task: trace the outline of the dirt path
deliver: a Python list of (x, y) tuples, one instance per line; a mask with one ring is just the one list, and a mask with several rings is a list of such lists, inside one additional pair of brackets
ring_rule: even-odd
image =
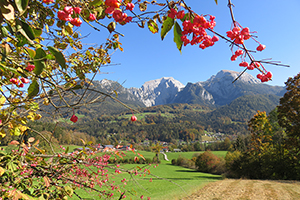
[(183, 198), (183, 200), (245, 200), (249, 199), (258, 200), (296, 200), (300, 199), (300, 182), (292, 181), (273, 181), (261, 180), (225, 179), (225, 180), (214, 182), (207, 185), (197, 192), (187, 197)]

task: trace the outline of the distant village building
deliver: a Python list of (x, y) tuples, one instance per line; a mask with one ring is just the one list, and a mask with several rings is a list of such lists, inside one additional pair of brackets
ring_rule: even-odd
[(115, 147), (112, 145), (104, 145), (103, 152), (111, 151), (115, 151)]
[(173, 149), (174, 152), (181, 152), (181, 149)]

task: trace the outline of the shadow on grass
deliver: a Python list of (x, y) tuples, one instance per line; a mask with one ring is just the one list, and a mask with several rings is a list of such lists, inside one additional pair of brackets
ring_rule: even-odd
[(208, 180), (206, 179), (215, 180), (222, 180), (222, 177), (218, 177), (206, 176), (194, 176), (196, 177), (186, 178), (180, 178), (182, 177), (177, 178), (171, 177), (170, 178), (164, 177), (163, 179), (155, 178), (151, 179), (154, 181), (155, 179), (155, 181), (160, 180)]

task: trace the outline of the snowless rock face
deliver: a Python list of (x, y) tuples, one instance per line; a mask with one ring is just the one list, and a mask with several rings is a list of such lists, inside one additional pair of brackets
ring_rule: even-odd
[(141, 88), (129, 88), (129, 91), (136, 96), (148, 107), (156, 105), (160, 105), (167, 104), (173, 100), (181, 89), (184, 88), (184, 85), (178, 81), (171, 77), (162, 77), (164, 78), (149, 81), (144, 83)]
[[(239, 76), (240, 72), (237, 72), (229, 70), (222, 70), (217, 73), (217, 74), (212, 76), (206, 81), (204, 81), (208, 83), (219, 82), (221, 79), (222, 81), (223, 82), (229, 82), (231, 83)], [(258, 79), (247, 73), (243, 73), (243, 75), (242, 75), (238, 78), (237, 82), (242, 82), (252, 84), (256, 84), (261, 83)]]
[(233, 83), (234, 80), (238, 77), (240, 73), (238, 72), (227, 70), (222, 70), (215, 75), (214, 75), (206, 81), (202, 82), (200, 82), (207, 91), (212, 94), (217, 104), (222, 105), (229, 103), (236, 98), (243, 95), (243, 93), (245, 85), (256, 85), (260, 83), (260, 81), (251, 75), (247, 73), (245, 73), (241, 76)]

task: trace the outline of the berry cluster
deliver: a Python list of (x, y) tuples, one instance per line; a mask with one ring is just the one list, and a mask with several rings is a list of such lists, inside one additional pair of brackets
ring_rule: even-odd
[(74, 8), (70, 6), (66, 6), (63, 10), (58, 11), (57, 15), (60, 20), (69, 21), (75, 26), (79, 27), (82, 23), (82, 20), (78, 17), (76, 17), (72, 18), (72, 15), (76, 16), (76, 14), (80, 14), (81, 10), (81, 8), (77, 7)]
[[(106, 0), (105, 3), (106, 6), (108, 6), (105, 11), (106, 14), (112, 14), (112, 16), (115, 20), (117, 22), (122, 25), (123, 25), (132, 21), (132, 17), (131, 16), (127, 16), (127, 14), (121, 11), (120, 6), (122, 1), (116, 0)], [(127, 3), (126, 6), (126, 10), (128, 10), (133, 11), (133, 10), (135, 6), (133, 3)]]
[(30, 82), (29, 79), (22, 77), (21, 76), (20, 80), (16, 78), (12, 78), (9, 80), (11, 83), (16, 85), (16, 86), (21, 88), (25, 86), (23, 85), (26, 84)]
[[(251, 62), (250, 64), (243, 59), (246, 57), (244, 50), (238, 49), (233, 54), (230, 59), (232, 60), (230, 61), (234, 61), (239, 57), (241, 57), (242, 61), (238, 66), (245, 67), (249, 70), (252, 70), (257, 69), (263, 73), (257, 75), (257, 78), (261, 80), (261, 82), (266, 82), (272, 79), (272, 73), (267, 71), (260, 62)], [(259, 43), (259, 46), (255, 49), (258, 51), (263, 51), (266, 47), (267, 46), (261, 44), (257, 41), (251, 36), (250, 31), (248, 27), (242, 28), (239, 24), (235, 24), (235, 25), (231, 30), (226, 32), (228, 37), (236, 44), (244, 44), (244, 41), (249, 39), (251, 38), (258, 43)]]
[(247, 40), (251, 38), (250, 31), (248, 27), (241, 29), (240, 27), (236, 26), (231, 30), (226, 32), (227, 33), (227, 37), (228, 37), (232, 40), (237, 44), (243, 44), (245, 39), (246, 40)]
[(257, 78), (261, 80), (261, 82), (266, 82), (270, 80), (271, 80), (272, 76), (272, 73), (270, 72), (268, 72), (265, 74), (262, 73), (257, 75)]
[[(30, 81), (29, 79), (22, 77), (20, 79), (16, 78), (12, 78), (9, 80), (13, 85), (14, 83), (17, 87), (21, 88), (24, 87), (24, 84), (28, 84)], [(34, 70), (35, 66), (30, 64), (29, 63), (25, 69), (30, 72)]]
[[(209, 21), (203, 16), (196, 15), (193, 19), (192, 21), (188, 19), (184, 20), (182, 24), (183, 29), (181, 39), (183, 42), (184, 46), (189, 45), (187, 44), (196, 45), (200, 45), (198, 46), (202, 49), (215, 45), (213, 44), (219, 40), (220, 39), (216, 36), (211, 37), (207, 34), (206, 29), (212, 29), (216, 26), (215, 17), (210, 15)], [(172, 8), (167, 16), (173, 19), (183, 19), (185, 15), (184, 11), (182, 10), (177, 12), (176, 10)], [(192, 40), (188, 39), (188, 35), (192, 35)]]

